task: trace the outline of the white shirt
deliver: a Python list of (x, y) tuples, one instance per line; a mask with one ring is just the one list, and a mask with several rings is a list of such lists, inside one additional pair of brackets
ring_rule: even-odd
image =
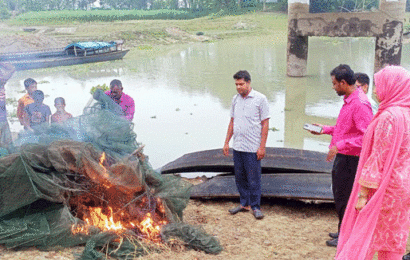
[(261, 122), (266, 119), (270, 118), (269, 111), (269, 105), (266, 96), (252, 89), (248, 95), (244, 99), (239, 93), (233, 97), (231, 109), (230, 113), (232, 118), (234, 118), (233, 137), (233, 149), (237, 151), (256, 153), (260, 145), (261, 139), (261, 133), (262, 127)]

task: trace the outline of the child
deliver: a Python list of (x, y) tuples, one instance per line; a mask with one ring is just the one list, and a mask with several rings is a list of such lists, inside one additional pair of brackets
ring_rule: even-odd
[(24, 116), (24, 107), (34, 102), (34, 99), (33, 101), (32, 96), (33, 92), (37, 90), (37, 83), (34, 79), (30, 78), (27, 78), (24, 82), (24, 86), (27, 92), (23, 97), (18, 100), (17, 115), (18, 118), (22, 126), (23, 125)]
[(51, 122), (54, 123), (60, 123), (72, 118), (72, 115), (69, 113), (65, 111), (65, 106), (66, 106), (64, 98), (60, 97), (57, 97), (54, 101), (54, 105), (57, 110), (51, 117)]
[(34, 103), (32, 103), (24, 107), (24, 116), (23, 125), (26, 127), (24, 128), (33, 131), (33, 127), (35, 127), (41, 124), (45, 123), (49, 124), (49, 120), (51, 113), (50, 107), (44, 104), (43, 103), (44, 98), (44, 94), (41, 90), (37, 90), (33, 92), (32, 97), (34, 101)]

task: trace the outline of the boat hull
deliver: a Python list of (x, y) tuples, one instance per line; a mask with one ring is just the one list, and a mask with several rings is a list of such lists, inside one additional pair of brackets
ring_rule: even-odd
[(97, 54), (86, 56), (74, 56), (50, 54), (49, 57), (34, 59), (17, 59), (13, 60), (1, 59), (7, 62), (9, 62), (15, 66), (16, 70), (28, 70), (54, 67), (75, 65), (88, 63), (101, 62), (122, 59), (126, 55), (129, 50), (119, 50), (115, 51)]
[[(326, 162), (326, 153), (305, 150), (286, 148), (267, 147), (265, 157), (261, 162), (263, 173), (277, 173), (284, 172), (301, 173), (306, 172), (327, 173), (331, 173), (332, 167), (332, 163)], [(230, 150), (229, 156), (224, 156), (221, 149), (214, 149), (212, 150), (208, 150), (186, 154), (179, 158), (165, 165), (160, 169), (162, 174), (188, 172), (233, 172), (233, 163), (232, 150)]]
[[(263, 197), (273, 197), (330, 201), (334, 200), (331, 188), (331, 179), (332, 163), (326, 162), (326, 153), (296, 149), (267, 147), (265, 157), (261, 162), (262, 168), (261, 185)], [(212, 178), (197, 178), (192, 182), (196, 182), (201, 179), (201, 183), (193, 186), (191, 193), (191, 198), (198, 198), (239, 197), (235, 182), (233, 159), (231, 150), (229, 156), (224, 156), (221, 149), (214, 149), (187, 154), (167, 164), (160, 169), (162, 174), (175, 174), (205, 172), (219, 173), (224, 172), (226, 173)]]
[[(298, 174), (290, 173), (284, 173), (282, 174), (262, 174), (261, 181), (261, 187), (262, 197), (273, 197), (295, 199), (302, 199), (326, 201), (333, 201), (333, 194), (331, 188), (331, 174), (309, 173)], [(235, 198), (239, 197), (235, 182), (235, 176), (231, 175), (220, 175), (212, 178), (208, 179), (201, 183), (193, 186), (191, 190), (191, 198), (203, 199), (212, 198)]]

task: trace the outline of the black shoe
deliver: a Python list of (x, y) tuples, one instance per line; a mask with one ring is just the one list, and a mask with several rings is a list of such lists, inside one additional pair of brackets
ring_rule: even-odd
[(260, 211), (262, 210), (256, 209), (254, 211), (253, 209), (253, 214), (256, 219), (263, 219), (264, 216), (262, 212)]
[(337, 233), (329, 233), (329, 237), (334, 238), (338, 238), (339, 236), (339, 232), (335, 232)]
[(228, 210), (230, 214), (231, 213), (233, 215), (239, 212), (249, 211), (248, 209), (241, 206), (238, 206), (234, 208)]
[(405, 255), (404, 255), (402, 259), (403, 260), (410, 260), (410, 253), (409, 253)]
[(336, 238), (326, 241), (326, 245), (332, 247), (337, 247), (338, 242), (338, 238)]

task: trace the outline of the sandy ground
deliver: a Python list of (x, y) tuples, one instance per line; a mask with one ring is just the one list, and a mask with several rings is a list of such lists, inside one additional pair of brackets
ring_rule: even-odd
[[(331, 259), (335, 252), (335, 248), (327, 247), (324, 242), (328, 239), (328, 233), (336, 231), (337, 221), (333, 204), (329, 203), (319, 204), (309, 204), (297, 201), (278, 199), (263, 199), (262, 210), (265, 214), (264, 220), (256, 220), (250, 212), (242, 212), (235, 215), (230, 215), (227, 210), (232, 207), (236, 206), (236, 200), (191, 200), (184, 213), (184, 221), (190, 224), (201, 225), (208, 233), (217, 237), (224, 249), (219, 255), (211, 255), (183, 247), (165, 251), (159, 254), (153, 254), (145, 256), (138, 259), (199, 259), (203, 260), (208, 259), (317, 259)], [(32, 248), (21, 251), (7, 250), (0, 247), (0, 258), (5, 260), (24, 259), (36, 260), (43, 259), (66, 260), (76, 259), (82, 251), (82, 246), (59, 250), (61, 251), (42, 252)]]
[[(230, 215), (227, 210), (237, 205), (237, 200), (217, 200), (191, 200), (184, 213), (184, 221), (190, 224), (202, 226), (208, 233), (217, 237), (224, 249), (219, 255), (212, 255), (186, 248), (185, 246), (179, 246), (157, 253), (138, 258), (144, 260), (172, 260), (176, 259), (187, 260), (247, 260), (272, 259), (286, 260), (309, 259), (313, 260), (332, 259), (337, 249), (325, 246), (325, 241), (329, 238), (327, 233), (336, 231), (337, 221), (333, 203), (316, 204), (284, 199), (263, 199), (261, 208), (265, 215), (264, 219), (256, 220), (250, 212), (242, 212), (235, 215)], [(58, 251), (42, 252), (33, 248), (25, 249), (20, 251), (8, 250), (0, 246), (0, 260), (40, 260), (44, 259), (57, 260), (71, 260), (78, 259), (85, 247), (80, 246), (71, 248), (64, 248)], [(409, 244), (406, 251), (410, 251)]]

